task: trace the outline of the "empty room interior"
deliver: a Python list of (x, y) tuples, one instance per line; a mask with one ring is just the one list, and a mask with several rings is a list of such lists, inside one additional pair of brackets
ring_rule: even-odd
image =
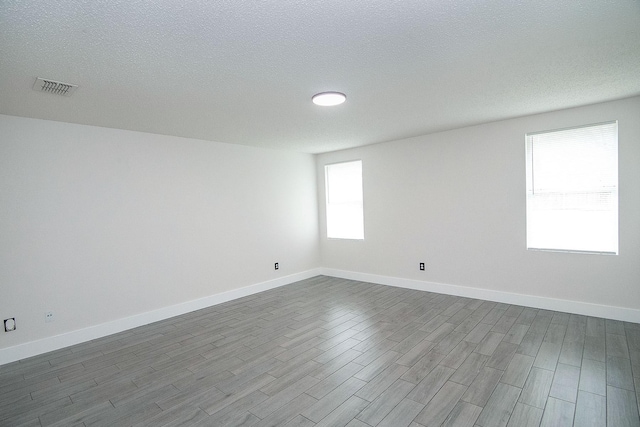
[(466, 1), (171, 1), (5, 0), (0, 3), (0, 320), (0, 426), (288, 426), (409, 427), (640, 426), (640, 0), (564, 2)]

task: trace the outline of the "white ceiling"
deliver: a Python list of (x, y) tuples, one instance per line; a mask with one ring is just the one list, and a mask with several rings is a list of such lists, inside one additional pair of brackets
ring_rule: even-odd
[[(640, 0), (262, 0), (183, 0), (0, 0), (0, 113), (5, 114), (316, 153), (386, 141), (480, 123), (632, 96), (640, 94)], [(68, 98), (32, 91), (36, 76), (80, 85), (74, 95)], [(347, 93), (347, 103), (331, 108), (314, 106), (311, 101), (312, 94), (330, 89)]]

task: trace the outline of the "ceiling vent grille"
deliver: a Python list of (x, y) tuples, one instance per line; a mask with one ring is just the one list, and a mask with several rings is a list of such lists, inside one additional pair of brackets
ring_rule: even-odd
[(33, 89), (40, 92), (44, 92), (64, 96), (71, 96), (78, 87), (77, 85), (70, 84), (47, 79), (40, 78), (38, 77), (33, 85)]

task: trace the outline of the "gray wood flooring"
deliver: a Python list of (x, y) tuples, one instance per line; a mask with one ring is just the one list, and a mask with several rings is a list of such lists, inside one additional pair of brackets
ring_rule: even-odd
[(300, 426), (399, 427), (444, 426), (494, 427), (561, 426), (640, 426), (638, 403), (640, 396), (640, 325), (321, 276), (68, 348), (0, 366), (0, 426)]

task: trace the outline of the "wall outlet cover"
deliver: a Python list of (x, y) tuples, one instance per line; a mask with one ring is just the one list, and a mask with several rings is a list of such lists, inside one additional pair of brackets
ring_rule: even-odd
[(16, 330), (16, 323), (15, 318), (4, 319), (4, 324), (5, 332), (8, 332)]

